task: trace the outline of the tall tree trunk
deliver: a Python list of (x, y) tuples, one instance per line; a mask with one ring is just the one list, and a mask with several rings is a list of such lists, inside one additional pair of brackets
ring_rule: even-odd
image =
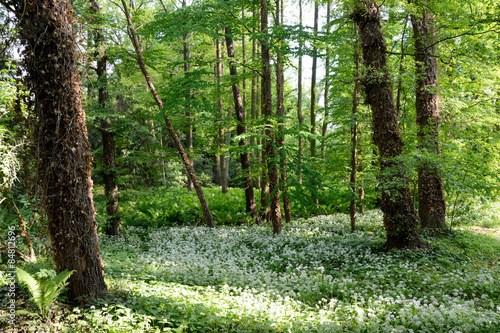
[[(354, 62), (355, 66), (354, 79), (354, 86), (352, 98), (352, 117), (353, 123), (351, 126), (351, 139), (352, 143), (351, 152), (351, 166), (350, 183), (351, 189), (350, 212), (351, 231), (355, 231), (357, 216), (356, 198), (357, 180), (357, 165), (358, 143), (358, 135), (357, 116), (359, 88), (360, 85), (359, 80), (359, 67), (360, 61), (359, 48), (359, 44), (357, 41), (354, 46)], [(354, 25), (355, 34), (358, 34), (356, 25)]]
[(359, 2), (351, 17), (358, 26), (363, 52), (363, 58), (366, 69), (366, 75), (363, 83), (366, 95), (365, 102), (372, 106), (373, 142), (378, 147), (381, 167), (382, 198), (381, 207), (384, 214), (384, 225), (387, 233), (386, 248), (415, 248), (425, 246), (418, 236), (418, 222), (405, 172), (401, 163), (396, 160), (402, 153), (403, 143), (399, 129), (391, 82), (386, 60), (387, 47), (384, 41), (381, 28), (379, 7), (374, 3), (363, 4)]
[(92, 159), (85, 121), (85, 114), (81, 106), (81, 93), (76, 61), (76, 44), (73, 36), (72, 23), (72, 7), (64, 0), (27, 0), (17, 14), (20, 24), (20, 36), (25, 45), (24, 56), (24, 67), (29, 74), (27, 78), (34, 98), (34, 109), (36, 121), (34, 136), (37, 158), (37, 171), (41, 194), (41, 202), (46, 212), (48, 229), (52, 244), (55, 265), (58, 272), (65, 270), (75, 270), (69, 280), (69, 298), (74, 299), (85, 296), (100, 297), (107, 293), (103, 272), (103, 264), (100, 254), (92, 193), (91, 166)]
[[(314, 166), (316, 154), (316, 138), (314, 137), (316, 134), (316, 96), (317, 90), (316, 86), (317, 66), (317, 47), (314, 43), (313, 50), (313, 61), (312, 65), (311, 88), (311, 94), (310, 115), (311, 133), (313, 136), (310, 140), (310, 154), (313, 165)], [(319, 9), (318, 0), (315, 0), (314, 9), (314, 34), (316, 37), (318, 33), (318, 29)], [(313, 189), (312, 198), (315, 205), (319, 207), (319, 201)], [(316, 189), (318, 184), (318, 179), (313, 178), (312, 186)]]
[[(401, 109), (401, 96), (403, 80), (404, 70), (404, 66), (403, 61), (404, 63), (405, 54), (404, 41), (407, 27), (408, 19), (408, 15), (405, 19), (405, 21), (401, 38), (400, 52), (401, 52), (398, 77), (398, 82), (396, 96), (396, 111), (399, 117), (400, 115), (401, 117), (400, 107)], [(402, 130), (404, 130), (404, 120), (401, 125), (402, 126)]]
[[(329, 78), (330, 62), (330, 51), (327, 45), (326, 53), (325, 68), (326, 73), (325, 74), (324, 102), (324, 117), (322, 127), (322, 139), (321, 143), (322, 157), (323, 160), (326, 160), (326, 141), (328, 121), (328, 106), (329, 90), (330, 82)], [(330, 19), (331, 5), (329, 1), (327, 4), (327, 19), (326, 23), (327, 29), (327, 36), (330, 32), (329, 22), (330, 24)]]
[[(247, 142), (243, 139), (239, 141), (239, 145), (242, 150), (240, 154), (241, 169), (244, 174), (246, 206), (246, 212), (250, 212), (252, 218), (256, 219), (257, 223), (259, 218), (257, 210), (253, 187), (253, 184), (250, 167), (250, 162), (249, 155), (245, 148)], [(232, 89), (235, 106), (235, 113), (237, 124), (237, 135), (243, 135), (246, 133), (245, 120), (245, 114), (241, 95), (239, 87), (237, 83), (237, 69), (235, 63), (231, 61), (230, 68), (230, 74), (233, 78)], [(234, 48), (230, 28), (226, 27), (225, 31), (226, 35), (226, 42), (228, 57), (234, 61), (235, 57)]]
[[(214, 219), (210, 211), (206, 200), (196, 175), (186, 154), (177, 134), (174, 129), (170, 119), (168, 116), (164, 116), (164, 120), (168, 131), (180, 155), (187, 172), (190, 177), (200, 202), (203, 212), (205, 222), (207, 223), (209, 227), (215, 227)], [(129, 9), (125, 0), (121, 0), (126, 17), (127, 22), (127, 31), (134, 47), (136, 54), (136, 58), (142, 73), (160, 111), (163, 109), (163, 104), (157, 93), (146, 67), (142, 54), (142, 47), (138, 41), (134, 27), (133, 27)]]
[[(277, 113), (279, 125), (278, 130), (277, 140), (280, 156), (280, 189), (282, 189), (283, 205), (286, 223), (291, 221), (291, 211), (290, 202), (288, 194), (287, 173), (285, 145), (285, 138), (283, 132), (284, 126), (283, 124), (285, 115), (284, 100), (284, 77), (282, 53), (282, 43), (281, 39), (278, 41), (279, 49), (277, 53), (276, 70), (276, 83), (277, 105)], [(276, 14), (275, 18), (276, 20), (275, 25), (280, 26), (283, 24), (282, 19), (283, 19), (282, 14), (283, 7), (280, 5), (283, 0), (276, 0)]]
[[(251, 117), (253, 124), (258, 118), (258, 113), (257, 109), (258, 101), (258, 74), (255, 70), (252, 74), (251, 93)], [(255, 63), (257, 59), (257, 47), (258, 43), (257, 39), (252, 39), (252, 63)], [(260, 164), (259, 155), (258, 150), (256, 153), (255, 149), (252, 149), (251, 154), (251, 165)], [(255, 180), (255, 187), (260, 190), (260, 173), (257, 173)], [(253, 135), (250, 139), (250, 146), (254, 147), (259, 144), (259, 140), (256, 141)], [(254, 10), (253, 15), (253, 19), (256, 23), (258, 14), (257, 10)], [(254, 33), (256, 33), (258, 29), (254, 29)]]
[(218, 37), (215, 41), (215, 46), (216, 58), (217, 60), (215, 64), (215, 82), (217, 89), (218, 103), (217, 101), (218, 116), (218, 120), (215, 121), (217, 132), (214, 144), (217, 152), (213, 154), (213, 182), (217, 185), (222, 185), (221, 172), (220, 153), (222, 146), (222, 139), (223, 135), (222, 128), (223, 111), (222, 96), (221, 86), (222, 66), (222, 59), (220, 40)]
[[(104, 116), (100, 122), (100, 130), (102, 138), (103, 146), (102, 162), (104, 171), (105, 195), (107, 199), (106, 211), (108, 218), (107, 217), (106, 235), (121, 236), (121, 225), (118, 206), (118, 188), (115, 181), (116, 172), (114, 132), (110, 128), (112, 127), (111, 118)], [(94, 23), (97, 25), (93, 32), (95, 47), (95, 57), (97, 62), (96, 71), (98, 82), (98, 103), (100, 110), (100, 114), (107, 110), (109, 97), (107, 89), (107, 75), (106, 71), (107, 63), (107, 59), (101, 25), (102, 20), (99, 17), (100, 13), (100, 9), (98, 0), (91, 0), (91, 9), (96, 17), (98, 17)]]
[[(362, 178), (357, 181), (357, 182), (359, 202), (359, 212), (360, 214), (364, 214), (365, 208), (365, 198), (364, 183)], [(362, 161), (361, 157), (363, 154), (362, 144), (357, 143), (358, 150), (357, 155), (357, 173), (358, 175), (363, 173), (364, 171), (363, 161)], [(362, 134), (359, 122), (357, 122), (357, 137), (359, 142), (362, 138)], [(359, 104), (359, 99), (358, 102)]]
[[(419, 143), (421, 150), (440, 155), (439, 140), (439, 126), (440, 120), (437, 91), (437, 77), (438, 67), (435, 55), (433, 16), (426, 6), (424, 0), (424, 5), (420, 6), (418, 15), (412, 14), (411, 19), (414, 33), (415, 43), (416, 78), (416, 107)], [(429, 163), (426, 163), (419, 168), (418, 175), (418, 181), (419, 215), (422, 227), (442, 230), (446, 229), (445, 217), (446, 207), (444, 187), (442, 175), (437, 168)]]
[[(279, 235), (282, 231), (282, 224), (279, 183), (279, 166), (277, 162), (278, 158), (276, 150), (276, 138), (274, 130), (272, 127), (272, 121), (268, 119), (266, 127), (266, 162), (268, 171), (269, 183), (269, 189), (271, 200), (271, 206), (270, 217), (273, 228), (273, 233)], [(266, 117), (270, 118), (273, 114), (272, 109), (271, 73), (270, 58), (270, 50), (268, 32), (268, 21), (267, 0), (261, 0), (261, 31), (264, 36), (261, 41), (262, 67), (262, 109)]]
[[(190, 89), (187, 89), (186, 96), (186, 109), (185, 113), (186, 119), (187, 124), (185, 129), (186, 139), (186, 145), (189, 155), (189, 159), (191, 164), (191, 168), (193, 168), (193, 132), (192, 115), (190, 110), (191, 106), (191, 94)], [(185, 76), (189, 72), (190, 68), (189, 62), (190, 60), (189, 37), (190, 37), (188, 33), (183, 34), (183, 57), (184, 63), (183, 67)], [(186, 187), (190, 191), (194, 190), (193, 184), (188, 174)], [(186, 7), (186, 0), (182, 0), (182, 8)]]
[[(303, 49), (303, 39), (300, 35), (299, 42), (299, 46), (298, 69), (298, 88), (297, 113), (299, 125), (300, 132), (304, 123), (304, 118), (302, 114), (302, 75), (303, 59), (302, 55)], [(298, 180), (299, 184), (302, 184), (303, 154), (303, 140), (302, 136), (299, 136), (298, 141)], [(302, 0), (299, 0), (299, 28), (302, 33), (302, 29), (303, 31), (302, 20), (303, 13), (302, 8)]]

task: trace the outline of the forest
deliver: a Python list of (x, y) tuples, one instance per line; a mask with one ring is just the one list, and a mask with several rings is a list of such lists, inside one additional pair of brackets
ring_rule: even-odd
[(0, 0), (0, 332), (311, 332), (500, 332), (500, 3), (496, 0), (177, 0)]

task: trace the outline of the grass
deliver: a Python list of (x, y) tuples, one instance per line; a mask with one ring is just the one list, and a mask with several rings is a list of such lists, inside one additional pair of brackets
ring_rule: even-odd
[(385, 251), (382, 247), (384, 239), (380, 211), (371, 211), (360, 217), (356, 233), (349, 232), (348, 215), (341, 214), (296, 220), (286, 225), (282, 237), (273, 236), (269, 227), (244, 226), (213, 229), (192, 226), (147, 228), (129, 227), (125, 239), (101, 238), (101, 248), (105, 265), (106, 279), (110, 292), (107, 298), (72, 309), (60, 302), (52, 312), (50, 322), (45, 324), (29, 318), (18, 318), (18, 328), (40, 327), (46, 331), (91, 332), (423, 332), (500, 332), (500, 239), (480, 228), (467, 226), (444, 238), (424, 237), (431, 247), (423, 251)]

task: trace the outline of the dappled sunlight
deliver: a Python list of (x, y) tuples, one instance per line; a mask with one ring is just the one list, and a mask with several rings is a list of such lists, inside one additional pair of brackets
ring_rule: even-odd
[[(300, 332), (310, 330), (331, 332), (364, 328), (377, 331), (408, 330), (445, 330), (458, 328), (463, 332), (476, 332), (500, 326), (499, 287), (500, 271), (497, 264), (486, 266), (479, 264), (477, 256), (457, 256), (452, 252), (463, 240), (459, 237), (439, 239), (429, 238), (431, 249), (419, 251), (384, 251), (382, 247), (381, 216), (380, 212), (369, 212), (359, 220), (359, 230), (352, 234), (348, 229), (348, 216), (341, 214), (294, 221), (286, 225), (281, 237), (271, 235), (267, 226), (208, 229), (196, 227), (161, 228), (152, 229), (128, 228), (126, 239), (101, 239), (108, 284), (118, 292), (125, 292), (147, 304), (141, 307), (154, 309), (156, 318), (167, 318), (172, 328), (198, 320), (208, 325), (233, 331), (263, 327), (269, 331), (289, 331)], [(147, 299), (164, 298), (169, 301), (149, 304)]]

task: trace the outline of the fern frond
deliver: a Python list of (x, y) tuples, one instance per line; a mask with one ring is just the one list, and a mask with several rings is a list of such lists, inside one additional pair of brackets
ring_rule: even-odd
[(39, 305), (41, 296), (41, 292), (40, 283), (33, 278), (29, 273), (18, 267), (16, 269), (19, 282), (26, 286), (32, 296), (34, 302), (41, 311), (41, 309)]

